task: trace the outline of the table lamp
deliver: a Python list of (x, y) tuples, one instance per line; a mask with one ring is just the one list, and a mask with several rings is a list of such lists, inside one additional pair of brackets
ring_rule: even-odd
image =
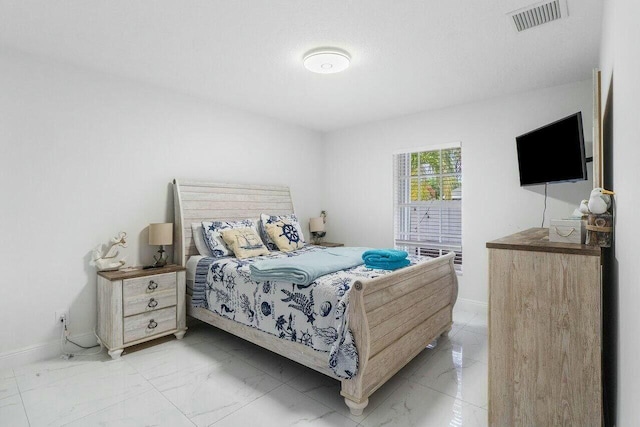
[(159, 255), (158, 257), (154, 255), (155, 262), (152, 267), (156, 268), (165, 266), (168, 258), (164, 249), (164, 245), (173, 245), (173, 223), (153, 223), (149, 225), (149, 245), (158, 245), (161, 247), (158, 251)]
[(309, 227), (314, 243), (318, 244), (326, 234), (325, 228), (324, 217), (319, 217), (315, 218), (311, 218)]

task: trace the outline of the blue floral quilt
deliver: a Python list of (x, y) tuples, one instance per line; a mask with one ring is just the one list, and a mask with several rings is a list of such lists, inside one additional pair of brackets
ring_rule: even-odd
[[(351, 378), (358, 372), (358, 356), (352, 334), (348, 329), (348, 296), (353, 283), (360, 278), (373, 278), (390, 273), (390, 271), (369, 269), (362, 265), (322, 276), (307, 286), (274, 281), (251, 282), (249, 266), (258, 259), (292, 257), (312, 251), (321, 251), (327, 248), (310, 245), (293, 252), (274, 252), (266, 256), (241, 260), (233, 257), (217, 258), (205, 257), (198, 262), (194, 286), (194, 295), (204, 293), (204, 298), (193, 299), (194, 305), (204, 307), (222, 316), (282, 338), (306, 345), (316, 350), (328, 353), (329, 366), (339, 378)], [(428, 258), (409, 256), (412, 265)]]

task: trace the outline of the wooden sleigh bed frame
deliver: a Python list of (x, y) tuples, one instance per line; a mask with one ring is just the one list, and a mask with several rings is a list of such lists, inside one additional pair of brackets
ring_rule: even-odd
[[(192, 307), (190, 294), (186, 296), (187, 314), (315, 370), (341, 381), (341, 393), (352, 414), (361, 415), (368, 402), (368, 397), (423, 350), (437, 337), (448, 333), (452, 325), (452, 310), (458, 295), (458, 284), (453, 262), (454, 253), (450, 253), (421, 264), (401, 269), (375, 279), (358, 280), (353, 284), (349, 297), (349, 325), (358, 351), (359, 367), (356, 377), (348, 380), (337, 378), (328, 366), (328, 353), (319, 352), (303, 344), (285, 340), (218, 315), (204, 308)], [(175, 233), (174, 262), (184, 266), (191, 255), (199, 255), (192, 236), (191, 223), (207, 220), (235, 220), (260, 217), (261, 212), (276, 215), (294, 213), (289, 187), (239, 184), (221, 184), (195, 181), (181, 182), (174, 180)]]

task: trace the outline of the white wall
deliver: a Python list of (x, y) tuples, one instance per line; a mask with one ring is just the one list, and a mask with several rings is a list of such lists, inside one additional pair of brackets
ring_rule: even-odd
[[(463, 242), (464, 272), (460, 280), (460, 297), (487, 303), (487, 263), (486, 242), (524, 229), (540, 226), (544, 203), (544, 186), (520, 188), (515, 140), (516, 136), (578, 111), (582, 111), (586, 140), (592, 141), (592, 85), (590, 80), (561, 86), (373, 123), (327, 134), (325, 138), (327, 146), (324, 178), (326, 186), (323, 208), (328, 211), (327, 240), (340, 241), (356, 246), (393, 247), (393, 176), (392, 153), (400, 149), (421, 148), (457, 141), (462, 143), (463, 181)], [(588, 197), (592, 184), (588, 181), (575, 184), (550, 184), (545, 226), (549, 225), (549, 219), (569, 216), (581, 200)], [(590, 156), (590, 142), (587, 151)]]
[(612, 395), (618, 426), (638, 425), (640, 418), (640, 374), (637, 358), (640, 353), (640, 341), (638, 334), (640, 323), (640, 264), (638, 254), (638, 244), (640, 240), (640, 229), (638, 225), (638, 213), (640, 209), (640, 147), (639, 143), (640, 127), (640, 109), (637, 104), (640, 97), (640, 48), (640, 27), (637, 23), (640, 12), (640, 2), (626, 0), (607, 0), (605, 4), (601, 66), (606, 99), (610, 96), (609, 103), (605, 115), (610, 126), (612, 153), (610, 177), (616, 192), (614, 259), (610, 267), (612, 271), (611, 281), (605, 285), (613, 288), (604, 292), (611, 292), (611, 302), (617, 306), (611, 307), (607, 315), (612, 317), (605, 320), (613, 323), (618, 329), (605, 331), (615, 336), (609, 340), (609, 348), (605, 347), (605, 351), (612, 351), (615, 357), (610, 366), (606, 365), (607, 373), (615, 378), (606, 378), (606, 383), (616, 388)]
[(123, 229), (129, 235), (129, 247), (124, 250), (131, 264), (149, 264), (155, 248), (148, 247), (145, 227), (152, 222), (171, 222), (173, 218), (172, 197), (169, 183), (176, 177), (217, 181), (282, 184), (291, 186), (295, 206), (303, 223), (320, 212), (321, 174), (317, 161), (323, 154), (320, 134), (273, 120), (214, 105), (189, 97), (65, 65), (0, 50), (0, 172), (2, 176), (0, 234), (4, 240), (0, 262), (0, 366), (4, 355), (26, 347), (49, 343), (59, 337), (54, 320), (55, 309), (70, 308), (71, 330), (74, 335), (92, 332), (96, 321), (95, 294), (95, 269), (89, 266), (90, 250)]

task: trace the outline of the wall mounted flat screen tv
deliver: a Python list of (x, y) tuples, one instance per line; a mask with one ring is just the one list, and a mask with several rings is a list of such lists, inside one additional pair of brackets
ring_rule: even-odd
[(582, 117), (581, 112), (572, 115), (517, 137), (516, 136), (520, 181), (521, 186), (550, 183), (586, 180), (587, 174), (583, 132)]

